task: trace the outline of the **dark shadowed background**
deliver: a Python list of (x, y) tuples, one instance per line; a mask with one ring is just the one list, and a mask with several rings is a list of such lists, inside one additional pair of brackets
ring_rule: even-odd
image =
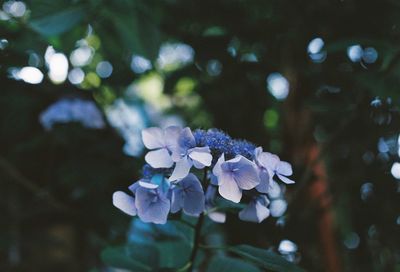
[(217, 127), (235, 137), (249, 140), (293, 163), (295, 185), (279, 188), (273, 193), (270, 218), (259, 224), (242, 222), (234, 215), (228, 217), (227, 223), (218, 227), (219, 234), (230, 244), (246, 243), (273, 250), (309, 271), (400, 271), (400, 165), (399, 160), (400, 106), (400, 3), (394, 0), (314, 0), (305, 2), (296, 0), (143, 1), (114, 0), (52, 0), (18, 1), (0, 1), (0, 271), (110, 271), (100, 257), (104, 248), (124, 242), (130, 231), (131, 219), (112, 206), (111, 197), (114, 191), (125, 188), (139, 178), (143, 159), (140, 130), (149, 126), (185, 125), (195, 128)]

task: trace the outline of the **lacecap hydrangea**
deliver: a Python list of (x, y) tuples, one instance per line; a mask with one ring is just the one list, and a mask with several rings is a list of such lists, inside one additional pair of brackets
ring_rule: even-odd
[(293, 174), (291, 165), (287, 162), (281, 161), (278, 156), (268, 152), (264, 152), (262, 148), (246, 141), (233, 139), (222, 131), (215, 129), (204, 130), (198, 129), (193, 132), (189, 127), (183, 128), (172, 126), (165, 129), (155, 127), (144, 129), (142, 133), (142, 139), (145, 146), (149, 151), (145, 156), (146, 165), (144, 165), (142, 178), (129, 187), (130, 194), (120, 191), (113, 193), (113, 204), (122, 211), (132, 216), (137, 215), (142, 221), (160, 224), (166, 223), (169, 214), (181, 211), (190, 216), (199, 216), (203, 213), (207, 214), (212, 220), (221, 223), (225, 222), (226, 214), (216, 206), (217, 199), (222, 197), (237, 204), (245, 199), (246, 205), (239, 213), (239, 218), (246, 221), (259, 223), (269, 216), (269, 206), (268, 192), (277, 179), (289, 185), (295, 182), (288, 177)]

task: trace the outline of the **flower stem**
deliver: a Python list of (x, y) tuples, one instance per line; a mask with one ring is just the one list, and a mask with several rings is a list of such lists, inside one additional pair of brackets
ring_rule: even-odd
[[(192, 272), (194, 267), (194, 263), (196, 258), (200, 243), (201, 237), (201, 231), (204, 220), (204, 213), (205, 212), (201, 213), (195, 226), (194, 234), (193, 247), (190, 258), (189, 263), (190, 264), (187, 271)], [(207, 173), (208, 169), (206, 168), (204, 170), (203, 181), (203, 185), (204, 187), (207, 180)]]
[(195, 232), (194, 236), (193, 247), (190, 258), (190, 265), (188, 269), (189, 272), (192, 272), (194, 267), (194, 264), (199, 247), (201, 236), (201, 230), (204, 219), (204, 213), (200, 214), (199, 218), (195, 227)]

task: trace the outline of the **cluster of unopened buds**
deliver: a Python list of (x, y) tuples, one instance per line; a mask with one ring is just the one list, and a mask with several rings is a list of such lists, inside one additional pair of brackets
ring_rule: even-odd
[(190, 128), (182, 128), (173, 126), (165, 129), (153, 127), (142, 130), (142, 139), (145, 146), (150, 150), (145, 156), (146, 164), (143, 168), (143, 177), (129, 187), (131, 194), (120, 191), (113, 193), (113, 204), (122, 211), (133, 216), (138, 215), (142, 221), (160, 224), (166, 223), (169, 213), (176, 213), (182, 210), (186, 214), (190, 216), (199, 216), (203, 213), (207, 214), (212, 220), (220, 223), (225, 222), (226, 214), (216, 207), (216, 200), (221, 197), (236, 204), (245, 199), (246, 205), (239, 213), (239, 219), (259, 223), (269, 216), (269, 206), (268, 192), (275, 184), (276, 177), (288, 185), (295, 182), (287, 177), (292, 175), (292, 166), (287, 162), (281, 161), (278, 156), (267, 152), (247, 141), (233, 139), (222, 131), (215, 129), (204, 130), (198, 129), (192, 132)]

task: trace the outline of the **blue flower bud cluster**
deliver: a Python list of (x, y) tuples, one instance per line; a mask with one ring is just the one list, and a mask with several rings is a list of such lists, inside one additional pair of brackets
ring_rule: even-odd
[[(216, 198), (220, 197), (238, 204), (242, 199), (243, 194), (249, 194), (250, 200), (245, 208), (239, 212), (239, 218), (246, 221), (260, 222), (269, 216), (269, 206), (268, 192), (275, 183), (275, 177), (287, 184), (295, 183), (289, 177), (293, 174), (291, 165), (287, 162), (281, 161), (278, 156), (267, 152), (247, 141), (234, 139), (225, 133), (217, 129), (202, 130), (197, 128), (193, 133), (189, 127), (183, 128), (171, 126), (165, 129), (153, 127), (142, 130), (142, 139), (145, 146), (149, 151), (145, 156), (146, 165), (143, 166), (142, 179), (129, 186), (130, 194), (120, 191), (113, 193), (113, 204), (122, 211), (133, 216), (138, 215), (142, 221), (160, 224), (166, 223), (169, 213), (176, 213), (181, 211), (190, 216), (198, 216), (204, 212), (213, 220), (217, 222), (224, 222), (226, 218), (225, 213), (216, 207)], [(195, 169), (199, 169), (204, 171), (201, 182), (196, 173)]]
[(251, 160), (254, 158), (254, 151), (256, 147), (255, 145), (245, 140), (239, 140), (233, 139), (228, 135), (222, 131), (217, 129), (212, 129), (206, 130), (198, 129), (193, 132), (197, 146), (208, 146), (210, 149), (214, 159), (214, 163), (224, 153), (226, 158), (233, 158), (237, 155), (241, 155)]

